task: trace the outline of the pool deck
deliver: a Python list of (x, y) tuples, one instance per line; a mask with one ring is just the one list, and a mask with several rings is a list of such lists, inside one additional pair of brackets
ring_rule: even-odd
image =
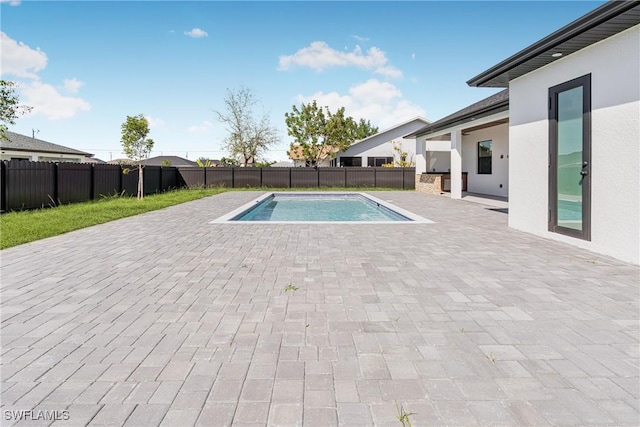
[[(396, 403), (407, 411), (414, 426), (531, 425), (640, 425), (639, 332), (640, 268), (605, 257), (507, 228), (507, 215), (491, 206), (413, 192), (372, 192), (375, 196), (436, 222), (432, 224), (208, 224), (263, 192), (231, 192), (1, 251), (2, 426), (14, 424), (7, 410), (68, 411), (68, 418), (52, 425), (203, 426), (232, 425), (400, 426)], [(25, 426), (50, 425), (49, 420), (18, 422)]]

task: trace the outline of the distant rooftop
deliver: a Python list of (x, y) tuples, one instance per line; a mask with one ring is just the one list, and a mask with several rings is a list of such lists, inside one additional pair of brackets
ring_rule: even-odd
[(35, 152), (40, 152), (62, 154), (71, 154), (89, 157), (93, 156), (93, 154), (56, 144), (28, 136), (9, 131), (7, 131), (6, 134), (8, 140), (0, 140), (0, 148), (4, 150), (9, 150)]
[[(151, 166), (162, 166), (162, 163), (168, 161), (170, 164), (170, 166), (192, 166), (196, 167), (198, 166), (196, 162), (177, 156), (156, 156), (147, 159), (145, 164)], [(212, 161), (215, 163), (216, 161)]]

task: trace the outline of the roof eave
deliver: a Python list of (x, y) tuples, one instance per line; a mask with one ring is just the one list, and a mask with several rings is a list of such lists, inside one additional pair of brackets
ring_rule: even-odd
[(82, 152), (71, 152), (57, 151), (45, 149), (37, 149), (37, 150), (25, 148), (0, 147), (0, 149), (9, 151), (30, 152), (38, 152), (54, 154), (74, 155), (79, 156), (90, 157), (94, 156), (94, 154)]
[[(598, 8), (572, 22), (551, 34), (467, 81), (468, 85), (474, 87), (481, 87), (490, 81), (495, 79), (541, 54), (552, 49), (557, 46), (592, 28), (597, 26), (626, 11), (638, 6), (638, 1), (609, 1)], [(508, 78), (506, 84), (504, 82), (498, 86), (493, 85), (490, 87), (508, 87)]]
[(411, 138), (415, 138), (434, 133), (444, 129), (460, 125), (469, 122), (473, 118), (482, 118), (508, 110), (509, 106), (509, 99), (485, 108), (465, 115), (457, 118), (454, 120), (442, 123), (435, 126), (426, 128), (405, 136), (403, 138), (407, 139)]

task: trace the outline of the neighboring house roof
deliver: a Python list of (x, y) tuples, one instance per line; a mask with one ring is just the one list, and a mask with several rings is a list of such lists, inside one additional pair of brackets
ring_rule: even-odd
[(292, 167), (294, 166), (293, 162), (285, 161), (279, 161), (270, 165), (272, 166), (270, 167)]
[(430, 124), (408, 135), (403, 138), (413, 138), (441, 130), (453, 126), (472, 121), (479, 118), (488, 116), (503, 111), (508, 111), (509, 105), (509, 91), (506, 89), (495, 94), (473, 104)]
[(91, 157), (93, 154), (56, 144), (10, 131), (6, 131), (7, 140), (2, 139), (0, 142), (0, 149), (31, 152), (40, 152), (60, 154), (70, 154)]
[[(157, 156), (155, 157), (151, 157), (146, 160), (145, 164), (149, 166), (162, 166), (163, 161), (169, 161), (171, 166), (193, 166), (197, 167), (199, 165), (195, 162), (178, 156)], [(214, 164), (219, 161), (211, 160)]]
[[(290, 148), (288, 155), (293, 160), (305, 160), (302, 147), (298, 145), (295, 145)], [(334, 153), (337, 153), (339, 150), (339, 148), (334, 146), (325, 146), (321, 149), (320, 156), (320, 160), (324, 160), (329, 157)]]
[[(526, 48), (489, 69), (469, 80), (467, 84), (471, 86), (482, 87), (508, 87), (509, 81), (542, 67), (556, 60), (564, 57), (634, 26), (640, 24), (640, 1), (608, 1), (603, 5)], [(561, 53), (561, 56), (553, 57), (554, 53)]]
[(403, 126), (415, 122), (421, 122), (428, 126), (432, 122), (422, 117), (415, 117), (411, 119), (391, 127), (378, 132), (370, 136), (354, 142), (351, 146), (352, 147), (355, 145), (365, 142), (373, 138), (386, 133), (390, 132)]
[(105, 164), (106, 162), (98, 158), (92, 157), (91, 158), (87, 158), (85, 159), (85, 163), (101, 164)]

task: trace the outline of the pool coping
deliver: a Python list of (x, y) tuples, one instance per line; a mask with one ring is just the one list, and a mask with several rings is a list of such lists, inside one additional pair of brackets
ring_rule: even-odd
[[(305, 191), (293, 192), (268, 192), (249, 202), (214, 220), (209, 222), (209, 224), (355, 224), (398, 224), (432, 224), (435, 222), (428, 219), (401, 208), (387, 201), (382, 200), (368, 193), (360, 192), (344, 192), (334, 191), (320, 192), (316, 191), (312, 192)], [(267, 198), (278, 194), (287, 195), (301, 195), (299, 196), (324, 194), (329, 195), (359, 195), (368, 199), (409, 219), (409, 221), (233, 221), (232, 219)]]

